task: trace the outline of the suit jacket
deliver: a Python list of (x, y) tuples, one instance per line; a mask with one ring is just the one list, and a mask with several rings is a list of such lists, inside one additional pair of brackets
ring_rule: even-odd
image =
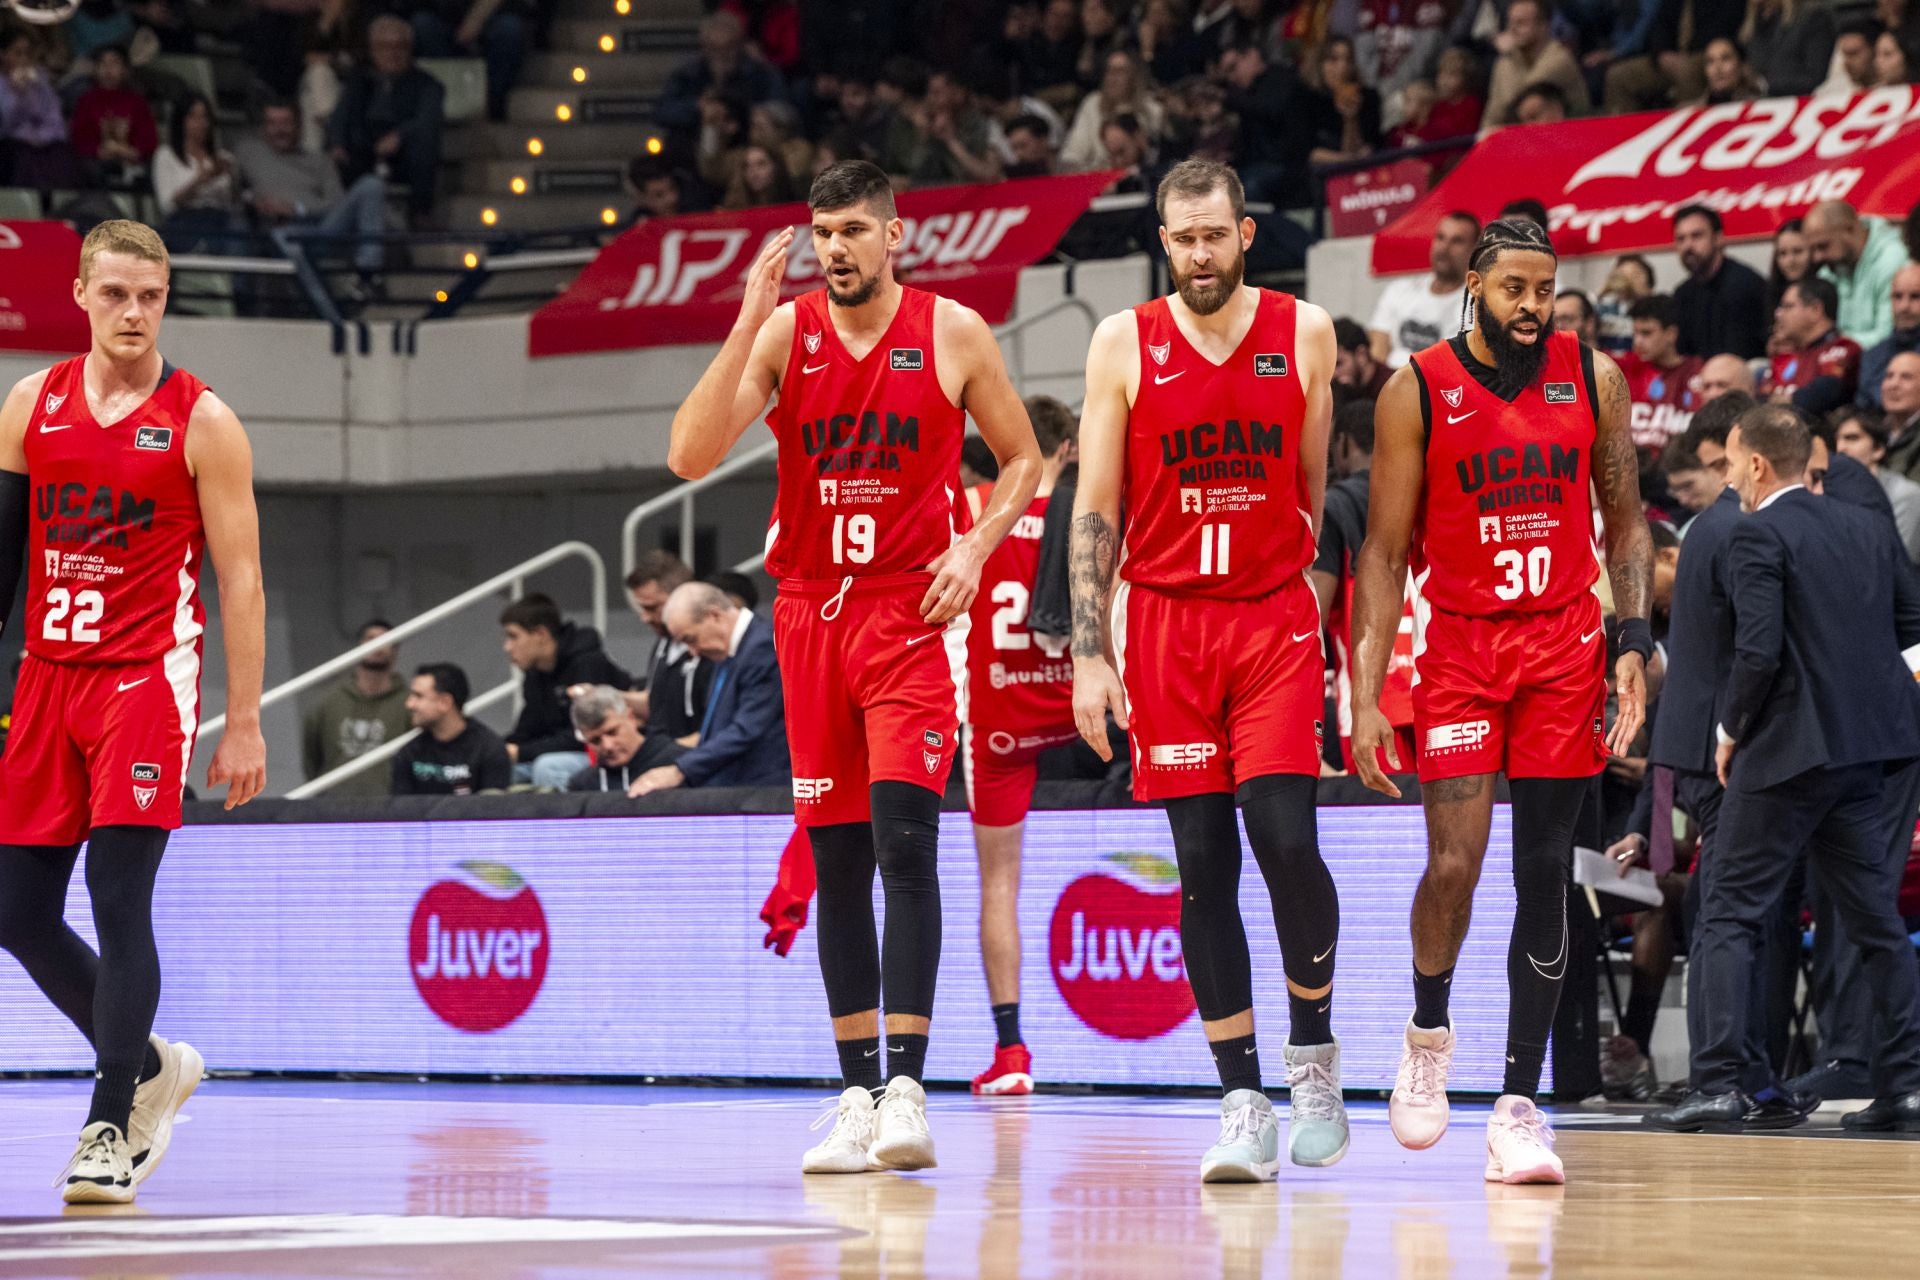
[(676, 761), (689, 786), (748, 786), (785, 785), (792, 775), (784, 719), (784, 700), (770, 621), (756, 613), (751, 619), (734, 656), (716, 666), (702, 741)]
[(445, 91), (439, 79), (415, 66), (387, 83), (370, 70), (350, 78), (342, 89), (340, 100), (328, 122), (329, 143), (348, 152), (347, 168), (350, 180), (374, 169), (377, 159), (374, 148), (379, 138), (389, 132), (399, 132), (405, 145), (433, 142), (442, 125)]
[(1920, 592), (1903, 566), (1904, 552), (1890, 523), (1881, 516), (1797, 488), (1737, 523), (1727, 543), (1725, 572), (1736, 614), (1733, 657), (1720, 705), (1719, 722), (1737, 744), (1729, 785), (1747, 791), (1777, 785), (1811, 769), (1920, 758), (1920, 692), (1900, 653), (1920, 641)]
[(1659, 713), (1653, 720), (1649, 752), (1650, 763), (1693, 772), (1714, 772), (1716, 707), (1733, 647), (1733, 614), (1724, 574), (1726, 543), (1733, 528), (1741, 519), (1739, 496), (1730, 486), (1687, 526), (1673, 584), (1667, 651), (1667, 671), (1659, 697)]

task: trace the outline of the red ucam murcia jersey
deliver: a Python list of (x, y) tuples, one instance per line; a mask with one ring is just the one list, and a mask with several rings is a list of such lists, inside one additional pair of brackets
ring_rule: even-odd
[(1415, 354), (1428, 427), (1424, 485), (1410, 555), (1416, 589), (1423, 601), (1451, 613), (1474, 616), (1503, 611), (1532, 612), (1560, 609), (1594, 587), (1600, 566), (1593, 539), (1594, 511), (1590, 490), (1597, 421), (1590, 356), (1573, 333), (1548, 334), (1549, 349), (1541, 373), (1509, 403), (1480, 383), (1462, 362), (1463, 336)]
[[(1065, 636), (1053, 637), (1031, 631), (1027, 625), (1050, 496), (1036, 496), (983, 566), (968, 633), (969, 723), (983, 731), (1002, 731), (1016, 735), (1041, 733), (1072, 725), (1073, 668)], [(962, 533), (969, 529), (991, 494), (992, 485), (982, 485), (963, 493), (956, 514)]]
[(89, 408), (83, 382), (84, 356), (52, 367), (28, 426), (24, 449), (34, 504), (29, 535), (25, 647), (33, 656), (53, 662), (107, 666), (149, 661), (198, 642), (204, 630), (204, 606), (197, 587), (205, 540), (196, 484), (185, 462), (189, 418), (206, 385), (189, 373), (166, 365), (153, 395), (116, 424), (98, 424)]
[(1616, 360), (1626, 381), (1631, 402), (1631, 436), (1636, 447), (1647, 452), (1657, 452), (1665, 448), (1669, 441), (1686, 430), (1698, 405), (1698, 397), (1693, 384), (1704, 363), (1700, 357), (1682, 357), (1674, 366), (1663, 368), (1628, 352)]
[(1296, 300), (1289, 294), (1262, 289), (1253, 323), (1233, 355), (1217, 366), (1194, 349), (1179, 329), (1165, 297), (1135, 307), (1141, 348), (1139, 387), (1129, 415), (1120, 577), (1129, 582), (1182, 595), (1238, 599), (1261, 598), (1303, 573), (1316, 554), (1307, 479), (1298, 454), (1306, 403), (1295, 356)]
[(864, 358), (856, 361), (844, 348), (833, 325), (825, 289), (795, 298), (795, 334), (777, 402), (767, 420), (778, 441), (778, 492), (767, 544), (766, 570), (777, 579), (830, 580), (921, 571), (955, 540), (952, 515), (965, 415), (943, 392), (935, 369), (934, 294), (906, 287), (889, 330)]

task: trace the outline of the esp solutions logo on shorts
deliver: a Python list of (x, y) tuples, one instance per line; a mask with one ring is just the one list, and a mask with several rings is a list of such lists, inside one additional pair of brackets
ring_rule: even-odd
[(424, 1002), (442, 1021), (463, 1032), (488, 1033), (510, 1025), (530, 1008), (544, 983), (549, 961), (548, 924), (536, 892), (511, 868), (496, 862), (474, 860), (458, 863), (459, 877), (440, 880), (427, 888), (416, 905), (410, 926), (408, 955), (413, 980)]

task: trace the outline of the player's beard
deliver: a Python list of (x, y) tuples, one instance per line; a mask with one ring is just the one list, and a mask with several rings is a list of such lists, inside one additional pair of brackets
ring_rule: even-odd
[[(1544, 364), (1548, 351), (1548, 340), (1554, 329), (1554, 317), (1550, 311), (1540, 318), (1518, 311), (1507, 324), (1501, 324), (1482, 303), (1478, 310), (1483, 337), (1494, 359), (1497, 386), (1495, 390), (1507, 399), (1533, 383)], [(1513, 324), (1536, 320), (1539, 327), (1533, 341), (1529, 344), (1518, 341), (1512, 333)]]
[(1210, 273), (1214, 276), (1214, 283), (1205, 287), (1194, 286), (1192, 276), (1201, 272), (1190, 272), (1187, 277), (1176, 280), (1176, 290), (1188, 308), (1198, 315), (1210, 315), (1220, 310), (1232, 298), (1242, 282), (1245, 265), (1244, 253), (1240, 253), (1230, 264), (1215, 263)]
[[(829, 278), (827, 291), (830, 301), (836, 305), (847, 308), (857, 308), (872, 300), (881, 285), (881, 273), (877, 272), (869, 276), (862, 274), (852, 290), (844, 293)], [(856, 264), (853, 269), (858, 272)]]

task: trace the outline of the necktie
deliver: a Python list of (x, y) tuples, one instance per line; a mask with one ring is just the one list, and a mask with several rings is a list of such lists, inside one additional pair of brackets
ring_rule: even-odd
[[(730, 667), (730, 663), (722, 663), (716, 669), (709, 691), (708, 700), (701, 726), (700, 736), (703, 743), (707, 740), (709, 732)], [(1669, 837), (1669, 858), (1671, 853)]]
[(1673, 816), (1674, 810), (1674, 781), (1672, 768), (1657, 765), (1652, 767), (1653, 777), (1653, 793), (1651, 823), (1649, 837), (1649, 860), (1651, 869), (1656, 876), (1668, 874), (1674, 866)]

